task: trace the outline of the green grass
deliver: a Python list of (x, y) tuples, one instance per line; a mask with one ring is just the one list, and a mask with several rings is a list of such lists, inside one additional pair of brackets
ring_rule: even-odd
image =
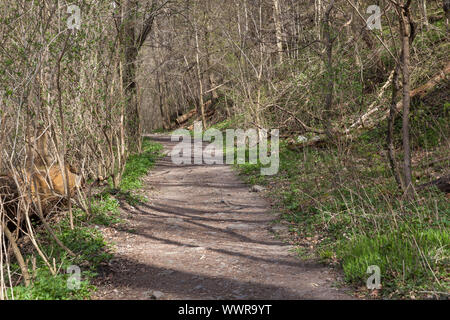
[[(341, 266), (345, 281), (356, 288), (364, 286), (368, 277), (367, 266), (378, 265), (382, 271), (381, 280), (383, 286), (382, 295), (391, 298), (400, 298), (425, 295), (433, 291), (435, 297), (449, 291), (450, 225), (450, 205), (445, 195), (436, 189), (425, 190), (420, 192), (415, 202), (411, 203), (402, 200), (383, 152), (384, 148), (384, 129), (380, 128), (365, 134), (350, 146), (349, 152), (343, 153), (332, 147), (320, 149), (306, 148), (300, 152), (288, 150), (285, 143), (280, 142), (280, 170), (276, 176), (260, 176), (260, 164), (246, 164), (236, 166), (244, 179), (251, 184), (266, 185), (268, 192), (267, 196), (275, 202), (275, 208), (290, 225), (294, 232), (293, 237), (302, 240), (315, 235), (319, 240), (312, 250), (315, 256), (326, 262)], [(416, 153), (427, 147), (437, 155), (443, 151), (437, 147), (445, 144), (447, 127), (438, 131), (417, 124), (423, 120), (413, 120), (413, 129)], [(299, 241), (297, 252), (304, 257), (310, 256), (309, 244)], [(428, 133), (439, 143), (423, 145), (419, 143)], [(420, 166), (414, 169), (421, 176), (426, 176)]]
[[(54, 276), (45, 268), (39, 268), (36, 273), (36, 280), (31, 287), (15, 286), (13, 292), (8, 291), (8, 298), (18, 300), (83, 300), (88, 299), (91, 295), (93, 288), (89, 283), (89, 280), (85, 280), (81, 281), (79, 290), (69, 290), (67, 284), (69, 276), (68, 274), (59, 273), (58, 275)], [(82, 279), (88, 277), (86, 272), (82, 275)]]
[(127, 161), (120, 185), (120, 190), (124, 192), (135, 190), (142, 188), (142, 183), (141, 178), (148, 174), (149, 171), (153, 166), (155, 162), (160, 156), (160, 152), (162, 149), (162, 145), (157, 143), (152, 142), (150, 139), (145, 138), (143, 142), (142, 149), (142, 153), (133, 155), (130, 156)]
[(93, 224), (108, 226), (120, 223), (121, 222), (119, 209), (120, 205), (118, 200), (109, 194), (107, 193), (101, 193), (98, 198), (92, 200), (92, 210), (90, 220)]
[[(109, 260), (112, 256), (108, 249), (109, 247), (102, 235), (92, 224), (80, 223), (87, 220), (86, 216), (82, 216), (81, 212), (78, 212), (75, 228), (72, 230), (69, 225), (68, 217), (66, 217), (53, 227), (57, 236), (66, 247), (76, 254), (76, 257), (72, 257), (55, 242), (48, 234), (43, 231), (39, 233), (37, 237), (43, 251), (48, 259), (51, 263), (55, 262), (58, 271), (56, 275), (53, 275), (48, 267), (40, 256), (26, 256), (30, 274), (34, 274), (34, 280), (31, 286), (27, 287), (23, 285), (15, 286), (12, 291), (9, 291), (9, 298), (13, 297), (17, 300), (82, 300), (89, 299), (95, 287), (90, 284), (90, 280), (97, 275), (95, 272), (100, 264)], [(68, 285), (68, 280), (71, 275), (67, 272), (67, 268), (73, 265), (79, 266), (81, 270), (81, 280), (79, 288), (71, 289)], [(33, 258), (37, 260), (34, 269), (31, 262)], [(12, 265), (13, 270), (19, 270), (18, 265)]]
[(342, 265), (347, 281), (357, 283), (367, 277), (366, 272), (368, 265), (378, 265), (382, 271), (381, 278), (385, 280), (383, 284), (398, 295), (406, 295), (411, 288), (422, 289), (430, 289), (429, 283), (434, 276), (441, 283), (436, 282), (434, 286), (435, 290), (449, 290), (448, 284), (445, 283), (445, 269), (449, 259), (448, 248), (450, 239), (448, 231), (423, 227), (415, 230), (409, 230), (409, 225), (405, 224), (405, 230), (393, 230), (389, 233), (353, 237), (348, 241), (342, 242), (338, 247), (338, 255), (342, 261)]
[(139, 193), (139, 190), (143, 187), (142, 178), (145, 177), (154, 165), (157, 159), (158, 159), (162, 156), (161, 151), (163, 148), (161, 144), (153, 142), (148, 138), (144, 138), (142, 146), (142, 153), (132, 155), (128, 158), (119, 188), (117, 196), (125, 199), (128, 204), (135, 206), (140, 203), (144, 203), (147, 201), (146, 197)]

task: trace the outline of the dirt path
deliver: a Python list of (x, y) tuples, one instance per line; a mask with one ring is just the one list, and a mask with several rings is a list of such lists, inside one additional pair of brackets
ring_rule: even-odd
[[(149, 202), (136, 207), (127, 208), (128, 223), (127, 230), (104, 229), (107, 239), (116, 243), (116, 255), (108, 267), (104, 269), (96, 284), (100, 290), (94, 295), (96, 299), (286, 299), (350, 299), (344, 292), (333, 287), (334, 275), (331, 270), (318, 264), (302, 262), (291, 251), (289, 246), (276, 239), (275, 235), (269, 230), (275, 217), (267, 204), (258, 193), (251, 192), (249, 186), (242, 183), (230, 167), (222, 165), (193, 165), (175, 166), (168, 156), (160, 161), (145, 180)], [(160, 141), (168, 152), (174, 144), (169, 137), (151, 136), (155, 140)]]

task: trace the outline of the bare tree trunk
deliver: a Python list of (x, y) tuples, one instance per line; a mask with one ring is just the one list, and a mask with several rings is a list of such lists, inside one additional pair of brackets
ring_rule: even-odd
[(424, 22), (423, 22), (426, 27), (428, 27), (429, 23), (428, 20), (427, 7), (427, 3), (426, 5), (427, 0), (421, 0), (421, 6), (423, 18)]
[[(215, 76), (213, 71), (212, 68), (211, 37), (212, 28), (211, 25), (211, 19), (209, 16), (208, 19), (206, 23), (205, 38), (205, 42), (206, 60), (208, 76), (210, 88), (209, 90), (211, 91), (213, 101), (218, 99), (218, 94), (216, 89), (214, 89), (216, 86)], [(210, 7), (210, 1), (207, 1), (208, 12), (207, 13), (211, 12)]]
[(166, 123), (165, 116), (164, 107), (163, 94), (161, 86), (160, 72), (158, 70), (156, 73), (156, 79), (158, 94), (159, 102), (159, 106), (161, 117), (163, 123), (163, 127), (165, 130), (169, 130), (170, 124), (168, 123)]
[(163, 98), (163, 106), (165, 106), (165, 111), (166, 119), (168, 124), (169, 130), (171, 127), (171, 113), (170, 106), (167, 99), (167, 95), (169, 94), (169, 89), (167, 83), (168, 83), (166, 79), (164, 77), (163, 85), (164, 83)]
[(133, 144), (139, 142), (139, 116), (137, 100), (136, 71), (136, 61), (138, 53), (135, 43), (135, 25), (136, 23), (135, 18), (137, 1), (133, 0), (126, 0), (123, 9), (123, 27), (121, 41), (122, 42), (123, 76), (123, 85), (126, 102), (126, 112), (125, 116), (126, 126), (126, 132), (130, 142), (130, 146), (133, 151), (139, 146)]
[(446, 23), (447, 27), (449, 22), (450, 16), (450, 0), (443, 0), (443, 8), (445, 15)]
[(127, 133), (132, 150), (140, 150), (142, 142), (140, 138), (141, 132), (139, 107), (137, 95), (136, 73), (138, 53), (153, 28), (154, 14), (156, 9), (157, 1), (153, 1), (148, 15), (138, 33), (137, 31), (137, 23), (136, 18), (139, 2), (138, 0), (123, 0), (122, 11), (122, 17), (120, 29), (121, 54), (123, 71), (123, 85), (127, 107), (125, 118)]
[[(119, 169), (123, 169), (125, 167), (124, 164), (125, 163), (128, 151), (128, 148), (126, 148), (125, 131), (125, 105), (121, 102), (120, 109), (120, 140), (121, 146), (120, 151), (118, 149), (118, 153), (120, 152), (120, 153), (118, 158), (122, 165), (119, 164)], [(123, 63), (121, 59), (120, 58), (118, 63), (119, 67), (119, 75), (121, 99), (123, 103), (124, 98), (123, 77)], [(121, 177), (121, 173), (120, 171), (120, 175)], [(118, 176), (118, 180), (120, 180), (119, 178)]]
[(27, 265), (26, 265), (20, 250), (18, 247), (17, 243), (13, 235), (7, 227), (1, 220), (0, 223), (0, 228), (5, 234), (12, 248), (14, 254), (21, 270), (22, 274), (24, 278), (25, 286), (27, 286), (28, 287), (31, 283), (31, 279), (30, 274), (29, 274)]
[(395, 155), (395, 149), (393, 141), (394, 133), (394, 125), (397, 113), (396, 106), (397, 102), (396, 101), (399, 89), (398, 82), (398, 78), (399, 64), (395, 69), (393, 77), (392, 86), (392, 96), (389, 115), (388, 119), (387, 142), (388, 159), (390, 164), (393, 175), (397, 183), (402, 190), (404, 190), (404, 185), (400, 174), (398, 168)]
[(410, 54), (411, 26), (411, 20), (409, 8), (411, 0), (408, 0), (406, 4), (401, 8), (397, 8), (400, 20), (400, 29), (402, 40), (402, 59), (401, 63), (402, 67), (403, 83), (403, 99), (402, 97), (403, 109), (402, 122), (403, 126), (402, 130), (403, 136), (404, 162), (404, 182), (406, 190), (406, 194), (407, 198), (412, 199), (414, 196), (412, 181), (411, 156), (409, 124), (410, 104)]
[(278, 52), (279, 62), (281, 65), (283, 62), (283, 50), (282, 35), (282, 31), (280, 17), (280, 9), (279, 0), (273, 0), (273, 6), (274, 8), (273, 13), (275, 26), (276, 34), (276, 40)]
[(318, 38), (320, 41), (321, 37), (321, 30), (320, 26), (322, 19), (322, 0), (314, 0), (315, 8), (315, 22), (318, 32)]
[(328, 79), (327, 93), (325, 101), (325, 113), (326, 117), (325, 122), (327, 136), (332, 137), (331, 118), (333, 103), (334, 80), (333, 61), (332, 59), (333, 55), (333, 39), (331, 39), (331, 32), (330, 15), (334, 5), (334, 0), (332, 0), (328, 6), (324, 14), (324, 22), (323, 20), (324, 28), (324, 34), (326, 49), (326, 64), (329, 80)]
[(195, 31), (196, 51), (196, 57), (197, 75), (199, 83), (199, 101), (202, 119), (203, 130), (204, 129), (206, 129), (206, 125), (207, 127), (205, 112), (203, 94), (203, 85), (201, 69), (200, 64), (200, 54), (199, 45), (198, 32), (198, 28), (196, 24), (195, 27)]
[(68, 203), (70, 227), (73, 231), (74, 228), (72, 208), (71, 199), (71, 191), (69, 185), (69, 178), (68, 169), (66, 163), (66, 158), (67, 138), (65, 125), (65, 121), (62, 103), (62, 95), (60, 79), (61, 73), (61, 61), (65, 53), (69, 39), (70, 33), (67, 36), (67, 37), (57, 63), (57, 71), (56, 75), (57, 79), (56, 83), (57, 87), (58, 95), (58, 103), (60, 119), (61, 123), (62, 141), (62, 155), (58, 157), (60, 160), (60, 168), (64, 183), (64, 188)]

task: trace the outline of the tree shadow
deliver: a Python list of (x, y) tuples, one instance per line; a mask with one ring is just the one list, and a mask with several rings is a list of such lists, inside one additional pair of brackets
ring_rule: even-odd
[[(247, 299), (257, 300), (262, 299), (269, 299), (273, 300), (282, 299), (290, 300), (307, 299), (320, 299), (320, 290), (309, 287), (304, 283), (298, 283), (298, 287), (302, 292), (298, 292), (285, 287), (252, 281), (243, 281), (220, 275), (210, 276), (199, 272), (183, 271), (172, 268), (163, 268), (149, 263), (145, 263), (119, 255), (114, 258), (112, 264), (102, 267), (98, 270), (100, 277), (94, 280), (94, 285), (106, 286), (108, 282), (123, 291), (124, 299), (149, 299), (147, 291), (161, 291), (167, 298), (178, 299), (228, 299), (232, 300)], [(118, 298), (109, 292), (104, 299), (116, 299)]]

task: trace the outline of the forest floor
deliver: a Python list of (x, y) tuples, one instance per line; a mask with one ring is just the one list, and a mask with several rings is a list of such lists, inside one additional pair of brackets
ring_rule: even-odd
[(340, 285), (341, 281), (337, 272), (313, 260), (301, 260), (290, 245), (283, 241), (283, 227), (274, 223), (277, 218), (266, 201), (248, 185), (244, 184), (229, 165), (175, 165), (167, 155), (176, 143), (170, 141), (170, 136), (152, 135), (151, 139), (163, 144), (166, 157), (157, 162), (156, 166), (144, 180), (144, 192), (149, 201), (135, 206), (124, 205), (122, 209), (125, 222), (119, 226), (101, 228), (106, 240), (114, 244), (114, 257), (106, 266), (102, 267), (94, 283), (97, 288), (93, 299), (292, 299), (353, 299), (347, 290)]

